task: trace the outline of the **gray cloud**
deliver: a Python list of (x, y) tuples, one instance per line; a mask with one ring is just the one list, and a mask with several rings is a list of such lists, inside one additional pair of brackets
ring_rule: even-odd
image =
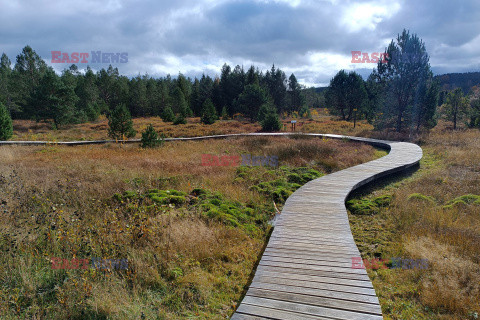
[[(350, 63), (351, 51), (382, 52), (390, 41), (405, 28), (417, 34), (426, 44), (433, 70), (438, 73), (449, 72), (480, 71), (480, 3), (476, 0), (467, 0), (460, 2), (436, 0), (415, 1), (411, 0), (339, 1), (280, 1), (257, 0), (235, 1), (212, 0), (204, 1), (183, 0), (175, 1), (85, 1), (81, 3), (70, 1), (57, 2), (25, 0), (21, 2), (5, 2), (0, 5), (0, 51), (7, 53), (13, 63), (25, 45), (30, 45), (50, 64), (52, 49), (67, 52), (89, 52), (95, 50), (106, 52), (128, 52), (128, 63), (115, 65), (122, 74), (133, 76), (146, 73), (156, 76), (183, 73), (189, 76), (199, 76), (204, 72), (213, 76), (218, 73), (224, 62), (248, 66), (253, 63), (262, 69), (267, 69), (274, 63), (289, 75), (292, 71), (305, 84), (325, 85), (339, 69), (356, 70), (365, 76), (376, 65), (372, 64), (355, 65)], [(59, 72), (69, 64), (51, 64)], [(91, 65), (95, 70), (107, 65)]]

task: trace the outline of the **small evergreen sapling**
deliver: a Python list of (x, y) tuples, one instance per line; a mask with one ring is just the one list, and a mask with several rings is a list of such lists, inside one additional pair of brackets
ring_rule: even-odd
[(201, 121), (205, 124), (212, 124), (218, 119), (215, 107), (210, 99), (207, 99), (203, 104)]
[(160, 140), (157, 133), (152, 125), (153, 124), (149, 124), (146, 129), (142, 132), (142, 136), (141, 140), (142, 144), (142, 148), (154, 148), (159, 146), (163, 144), (163, 136)]
[(130, 113), (124, 104), (120, 104), (111, 114), (108, 121), (109, 128), (108, 130), (108, 134), (111, 138), (116, 139), (122, 139), (123, 137), (130, 138), (135, 136), (136, 132), (133, 128), (133, 124)]

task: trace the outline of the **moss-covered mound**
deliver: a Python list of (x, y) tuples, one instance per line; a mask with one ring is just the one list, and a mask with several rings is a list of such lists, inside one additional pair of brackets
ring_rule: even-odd
[(268, 208), (264, 205), (259, 204), (255, 205), (249, 205), (243, 204), (237, 201), (233, 201), (218, 192), (212, 192), (204, 189), (196, 188), (188, 194), (184, 192), (172, 189), (166, 190), (151, 189), (144, 193), (138, 193), (134, 191), (127, 191), (122, 194), (115, 194), (112, 199), (121, 205), (125, 205), (136, 208), (141, 207), (154, 214), (165, 212), (165, 210), (158, 210), (164, 207), (182, 209), (189, 214), (198, 214), (207, 221), (217, 221), (229, 226), (240, 228), (252, 235), (260, 234), (260, 229), (265, 229), (273, 211), (273, 208)]
[(391, 195), (381, 195), (383, 196), (376, 197), (372, 199), (353, 199), (346, 202), (347, 208), (352, 214), (359, 215), (369, 215), (378, 213), (381, 207), (387, 207), (391, 203), (392, 197)]
[[(286, 166), (282, 166), (274, 170), (270, 170), (262, 172), (252, 172), (256, 168), (242, 167), (238, 168), (236, 181), (239, 182), (246, 182), (250, 184), (250, 188), (269, 197), (277, 203), (284, 203), (289, 196), (296, 190), (309, 181), (323, 176), (324, 174), (311, 168), (306, 167), (292, 168)], [(250, 177), (247, 182), (246, 177)]]

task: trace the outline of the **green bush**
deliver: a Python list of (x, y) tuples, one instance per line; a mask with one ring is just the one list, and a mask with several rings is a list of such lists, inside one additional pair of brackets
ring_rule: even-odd
[(170, 106), (166, 106), (161, 114), (161, 117), (164, 122), (172, 122), (175, 120), (175, 116)]
[(346, 202), (349, 211), (353, 214), (358, 215), (369, 215), (377, 213), (379, 209), (376, 203), (370, 200), (366, 199), (353, 199)]
[(182, 124), (186, 124), (187, 122), (185, 116), (181, 113), (179, 113), (177, 117), (173, 123), (175, 125)]
[(264, 119), (260, 122), (262, 127), (263, 132), (264, 131), (279, 131), (282, 127), (282, 125), (279, 119), (278, 114), (274, 111), (269, 111), (269, 112), (265, 114)]
[(205, 124), (213, 124), (218, 119), (215, 107), (210, 99), (207, 99), (203, 104), (201, 122)]
[(154, 148), (159, 146), (163, 144), (164, 140), (159, 138), (157, 133), (151, 124), (149, 124), (146, 129), (142, 132), (141, 144), (142, 148)]
[(473, 204), (476, 205), (480, 205), (480, 195), (468, 194), (467, 195), (463, 195), (454, 199), (450, 201), (442, 208), (447, 209), (451, 209), (456, 206), (463, 205), (469, 205)]
[(381, 207), (385, 207), (389, 206), (392, 200), (392, 196), (390, 195), (384, 195), (377, 197), (373, 200), (377, 206)]

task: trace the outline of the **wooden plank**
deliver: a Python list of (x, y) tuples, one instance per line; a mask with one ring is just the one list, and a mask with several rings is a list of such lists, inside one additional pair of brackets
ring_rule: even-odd
[(375, 296), (375, 292), (373, 287), (369, 288), (329, 283), (317, 282), (312, 282), (299, 280), (295, 280), (279, 278), (271, 278), (259, 277), (254, 279), (253, 283), (252, 281), (252, 286), (254, 286), (258, 283), (266, 283), (284, 285), (299, 287), (303, 288), (318, 289), (340, 292), (347, 293), (351, 293), (364, 295), (369, 296)]
[(296, 280), (312, 282), (328, 283), (361, 287), (368, 288), (372, 288), (372, 285), (369, 279), (363, 280), (344, 279), (338, 278), (334, 278), (323, 276), (314, 276), (283, 272), (279, 271), (264, 270), (262, 271), (257, 270), (255, 277), (257, 277), (257, 275), (260, 280), (264, 277), (271, 278), (276, 278)]
[(246, 315), (250, 316), (255, 315), (254, 319), (264, 319), (287, 320), (332, 320), (332, 318), (312, 316), (305, 314), (276, 309), (272, 308), (253, 305), (245, 304), (241, 304), (231, 319), (253, 319), (251, 318), (234, 318), (237, 314), (242, 315)]
[(252, 284), (251, 288), (256, 288), (287, 292), (306, 294), (313, 296), (329, 297), (342, 300), (356, 301), (361, 302), (369, 303), (378, 305), (378, 299), (376, 296), (347, 292), (341, 292), (333, 290), (318, 288), (311, 288), (296, 286), (291, 285), (279, 284), (272, 282), (257, 282)]
[(261, 298), (246, 295), (242, 303), (243, 304), (268, 307), (274, 309), (300, 313), (312, 316), (329, 317), (334, 319), (351, 320), (383, 320), (383, 317), (380, 315), (349, 311), (332, 308), (315, 306), (305, 304), (301, 304), (284, 301)]
[(252, 288), (248, 294), (249, 296), (291, 302), (315, 306), (339, 309), (342, 310), (367, 313), (381, 315), (381, 308), (376, 304), (367, 303), (328, 297), (316, 296), (300, 293), (295, 293), (280, 291), (275, 291), (257, 288)]
[(284, 267), (276, 265), (271, 265), (267, 263), (267, 264), (257, 266), (257, 272), (260, 270), (267, 270), (275, 272), (282, 272), (286, 273), (303, 275), (318, 276), (333, 278), (359, 280), (371, 281), (365, 271), (364, 275), (363, 273), (355, 274), (342, 273), (320, 270), (315, 270), (303, 268), (298, 268)]

